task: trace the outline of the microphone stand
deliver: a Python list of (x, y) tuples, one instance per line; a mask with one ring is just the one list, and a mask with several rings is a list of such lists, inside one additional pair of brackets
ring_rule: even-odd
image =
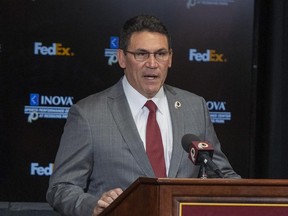
[(207, 179), (207, 175), (208, 177), (207, 172), (207, 165), (205, 163), (201, 163), (200, 171), (201, 173), (200, 174), (200, 178), (203, 179)]

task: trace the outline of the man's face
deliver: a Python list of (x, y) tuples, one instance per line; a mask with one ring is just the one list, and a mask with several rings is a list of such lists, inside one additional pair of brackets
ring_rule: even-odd
[[(124, 69), (124, 72), (131, 86), (144, 96), (148, 98), (155, 96), (163, 84), (167, 76), (168, 68), (171, 67), (172, 61), (172, 51), (169, 55), (168, 59), (164, 61), (160, 61), (156, 60), (153, 54), (150, 54), (149, 58), (145, 60), (140, 61), (135, 59), (133, 54), (129, 53), (125, 54), (123, 50), (118, 50), (118, 58), (120, 67)], [(131, 35), (130, 42), (127, 50), (131, 52), (147, 52), (151, 53), (160, 52), (167, 52), (171, 51), (168, 46), (168, 40), (166, 36), (162, 34), (154, 32), (142, 31), (144, 32), (136, 32)]]

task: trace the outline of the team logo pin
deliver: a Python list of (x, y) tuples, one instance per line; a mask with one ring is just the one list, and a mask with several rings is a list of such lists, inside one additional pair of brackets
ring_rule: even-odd
[(178, 101), (176, 101), (175, 104), (174, 104), (176, 109), (180, 108), (181, 107), (181, 103)]

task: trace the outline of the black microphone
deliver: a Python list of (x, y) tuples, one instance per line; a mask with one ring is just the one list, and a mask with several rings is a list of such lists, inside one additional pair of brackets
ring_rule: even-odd
[(189, 153), (189, 159), (194, 163), (192, 164), (199, 165), (204, 164), (216, 173), (220, 178), (224, 178), (223, 174), (217, 166), (212, 160), (213, 155), (214, 151), (213, 146), (207, 142), (201, 141), (200, 140), (196, 135), (192, 134), (187, 134), (182, 137), (182, 146), (184, 150), (188, 153)]

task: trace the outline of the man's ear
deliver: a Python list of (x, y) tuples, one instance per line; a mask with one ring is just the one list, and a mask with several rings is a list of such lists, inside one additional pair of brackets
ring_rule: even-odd
[(121, 68), (125, 69), (126, 67), (126, 56), (123, 50), (122, 49), (118, 49), (117, 52), (118, 62)]
[(171, 48), (170, 51), (171, 53), (169, 57), (169, 62), (168, 67), (170, 68), (172, 65), (172, 61), (173, 57), (172, 59), (173, 55), (173, 52)]

